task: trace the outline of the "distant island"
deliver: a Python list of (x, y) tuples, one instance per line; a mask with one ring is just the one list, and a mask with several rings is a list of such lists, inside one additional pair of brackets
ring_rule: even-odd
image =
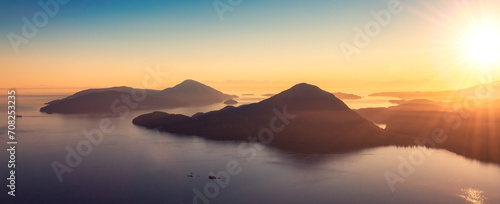
[(372, 122), (367, 120), (352, 110), (338, 98), (314, 85), (302, 83), (260, 102), (237, 107), (227, 106), (221, 110), (204, 113), (198, 113), (190, 117), (184, 115), (155, 112), (142, 115), (133, 119), (133, 124), (149, 128), (155, 128), (165, 131), (185, 135), (195, 135), (216, 140), (246, 140), (250, 137), (263, 138), (264, 142), (272, 146), (291, 151), (313, 153), (327, 153), (345, 151), (363, 148), (390, 145), (409, 145), (413, 142), (412, 138), (400, 135), (387, 133)]
[(224, 101), (224, 104), (229, 105), (233, 105), (238, 103), (239, 102), (233, 99), (229, 99), (229, 100)]
[(337, 93), (333, 93), (336, 97), (342, 100), (358, 100), (363, 98), (363, 97), (353, 94), (344, 93), (340, 92), (335, 92)]
[[(51, 114), (53, 113), (70, 114), (113, 113), (113, 106), (117, 106), (117, 104), (136, 104), (134, 109), (151, 110), (157, 109), (174, 108), (193, 106), (200, 106), (223, 102), (238, 97), (231, 95), (225, 94), (219, 91), (194, 80), (186, 80), (181, 83), (173, 87), (162, 90), (140, 89), (136, 89), (129, 87), (118, 87), (98, 89), (90, 89), (78, 92), (65, 98), (48, 102), (47, 105), (41, 108), (40, 112)], [(141, 99), (139, 102), (137, 98)]]

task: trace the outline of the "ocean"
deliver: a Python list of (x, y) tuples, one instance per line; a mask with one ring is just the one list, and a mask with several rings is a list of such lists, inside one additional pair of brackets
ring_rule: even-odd
[[(8, 195), (8, 150), (0, 155), (0, 172), (4, 185), (0, 203), (186, 203), (252, 204), (257, 203), (451, 203), (500, 203), (500, 165), (478, 162), (447, 151), (413, 147), (404, 148), (391, 146), (367, 149), (339, 154), (312, 155), (287, 152), (260, 144), (247, 144), (241, 141), (225, 142), (208, 140), (195, 136), (176, 135), (135, 126), (131, 122), (134, 117), (152, 111), (136, 111), (132, 109), (128, 115), (123, 117), (112, 116), (44, 114), (38, 111), (44, 102), (63, 97), (58, 95), (28, 96), (19, 95), (17, 101), (17, 115), (23, 115), (16, 121), (16, 180), (15, 197)], [(222, 103), (209, 106), (172, 109), (163, 111), (188, 115), (220, 109), (226, 106)], [(375, 98), (346, 102), (352, 108), (390, 105), (385, 100)], [(102, 141), (95, 144), (83, 133), (100, 130), (100, 123), (104, 118), (114, 130), (102, 132)], [(0, 119), (0, 144), (7, 150), (7, 116)], [(259, 95), (246, 95), (237, 100), (243, 103), (251, 103), (264, 99)], [(255, 150), (254, 154), (240, 154), (238, 148), (242, 144)], [(6, 105), (0, 107), (7, 115)], [(211, 174), (217, 179), (208, 179)]]

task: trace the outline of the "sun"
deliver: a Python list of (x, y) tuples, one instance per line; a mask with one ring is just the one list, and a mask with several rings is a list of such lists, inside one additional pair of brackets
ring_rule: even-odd
[(477, 66), (484, 68), (494, 66), (500, 64), (500, 32), (499, 25), (494, 23), (486, 23), (479, 26), (475, 26), (464, 36), (463, 45), (464, 56), (472, 65)]

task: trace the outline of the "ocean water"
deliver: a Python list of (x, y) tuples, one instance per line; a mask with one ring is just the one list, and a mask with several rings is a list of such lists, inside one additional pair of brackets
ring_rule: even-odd
[[(379, 147), (340, 154), (311, 155), (286, 152), (259, 144), (240, 142), (222, 142), (207, 140), (194, 136), (185, 136), (166, 133), (134, 126), (131, 122), (134, 117), (151, 111), (133, 111), (124, 117), (106, 116), (43, 114), (38, 111), (43, 103), (62, 96), (21, 96), (17, 100), (18, 115), (24, 116), (17, 119), (16, 176), (16, 197), (7, 195), (8, 153), (4, 150), (0, 157), (0, 175), (3, 181), (3, 191), (0, 196), (0, 203), (192, 203), (248, 204), (253, 203), (477, 203), (500, 203), (500, 166), (471, 160), (447, 151), (418, 148)], [(102, 142), (88, 149), (82, 148), (86, 153), (74, 167), (70, 167), (66, 161), (69, 148), (78, 151), (78, 145), (90, 140), (81, 131), (99, 129), (99, 122), (105, 118), (110, 120), (114, 130), (103, 134)], [(224, 104), (216, 104), (211, 106), (162, 110), (168, 112), (188, 115), (223, 108)], [(0, 124), (0, 145), (7, 150), (6, 117), (2, 117)], [(60, 181), (51, 164), (55, 162), (68, 166), (72, 172), (63, 174)], [(246, 104), (263, 99), (253, 95), (239, 99)], [(246, 150), (252, 149), (255, 157), (250, 154), (240, 154), (239, 146), (243, 144)], [(396, 181), (392, 190), (385, 175), (392, 175), (392, 181)], [(207, 177), (214, 174), (221, 179), (212, 180)], [(356, 102), (355, 107), (362, 107), (361, 102)], [(6, 115), (6, 107), (1, 105), (0, 110), (4, 110)]]

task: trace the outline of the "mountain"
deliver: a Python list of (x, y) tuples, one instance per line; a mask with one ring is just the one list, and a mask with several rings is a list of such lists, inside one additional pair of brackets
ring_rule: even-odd
[(119, 111), (119, 107), (127, 106), (127, 103), (123, 101), (123, 98), (129, 99), (133, 104), (137, 104), (137, 106), (129, 106), (129, 108), (138, 110), (143, 109), (143, 110), (171, 108), (183, 107), (190, 106), (190, 104), (186, 102), (173, 98), (163, 97), (157, 94), (155, 95), (147, 95), (146, 99), (142, 101), (134, 101), (133, 97), (131, 93), (118, 91), (98, 91), (96, 92), (90, 92), (84, 95), (75, 97), (71, 97), (60, 100), (49, 102), (47, 106), (41, 108), (40, 112), (51, 114), (53, 113), (70, 114), (74, 114), (113, 113), (113, 103), (116, 110), (114, 111)]
[(249, 137), (254, 138), (261, 142), (283, 149), (300, 152), (321, 153), (336, 152), (383, 145), (400, 144), (410, 144), (410, 139), (394, 135), (389, 135), (371, 122), (360, 116), (332, 94), (312, 85), (302, 83), (258, 103), (244, 105), (237, 107), (227, 106), (221, 110), (204, 113), (197, 113), (191, 117), (182, 115), (157, 112), (142, 115), (135, 118), (133, 124), (149, 128), (155, 128), (165, 131), (185, 135), (195, 135), (216, 140), (238, 140), (242, 141), (249, 140)]
[(233, 105), (238, 103), (238, 101), (231, 99), (229, 100), (224, 101), (224, 104), (229, 105)]
[[(92, 93), (96, 93), (112, 91), (125, 93), (129, 93), (131, 92), (133, 88), (125, 86), (123, 86), (119, 87), (104, 88), (98, 89), (89, 89), (81, 91), (78, 92), (72, 95), (65, 97), (65, 98), (52, 101), (45, 103), (48, 104), (52, 104), (69, 99), (75, 98), (86, 95)], [(146, 90), (149, 92), (159, 92), (156, 90)]]
[(229, 95), (223, 93), (213, 88), (196, 81), (188, 79), (177, 85), (173, 87), (162, 90), (159, 94), (163, 96), (166, 96), (184, 101), (196, 106), (203, 105), (207, 105), (220, 102), (234, 98), (237, 98), (237, 96)]
[(81, 91), (64, 98), (48, 102), (46, 106), (41, 108), (40, 111), (45, 113), (80, 114), (107, 113), (113, 113), (121, 106), (128, 106), (132, 109), (140, 109), (147, 110), (173, 108), (207, 105), (222, 102), (236, 97), (228, 95), (196, 81), (192, 80), (185, 80), (185, 81), (173, 87), (162, 90), (136, 89), (129, 87), (117, 87), (98, 89), (90, 89)]

